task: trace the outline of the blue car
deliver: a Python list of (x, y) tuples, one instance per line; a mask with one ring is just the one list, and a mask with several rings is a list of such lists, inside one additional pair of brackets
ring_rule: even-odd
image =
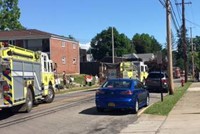
[(136, 79), (109, 79), (100, 87), (102, 88), (97, 89), (95, 99), (96, 107), (98, 112), (102, 112), (106, 109), (125, 109), (130, 110), (134, 113), (137, 113), (140, 107), (147, 106), (149, 105), (150, 98), (149, 97), (149, 93), (144, 87), (143, 83)]

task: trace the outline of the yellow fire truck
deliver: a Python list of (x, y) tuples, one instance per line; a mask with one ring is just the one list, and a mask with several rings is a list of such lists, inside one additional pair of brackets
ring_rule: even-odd
[(138, 79), (142, 82), (144, 82), (148, 75), (148, 66), (146, 64), (145, 65), (143, 61), (133, 61), (133, 62), (137, 68), (138, 72)]
[(47, 54), (42, 52), (36, 52), (8, 44), (6, 43), (0, 42), (0, 109), (5, 110), (3, 109), (8, 109), (15, 112), (30, 112), (32, 108), (34, 103), (36, 103), (41, 100), (47, 103), (51, 103), (54, 99), (55, 94), (53, 89), (54, 85), (53, 62), (49, 58)]
[(100, 79), (100, 83), (103, 83), (106, 79), (115, 78), (128, 78), (135, 79), (137, 75), (137, 69), (135, 65), (134, 66), (133, 62), (127, 61), (122, 61), (124, 62), (116, 63), (101, 63), (100, 68), (99, 66), (99, 70), (100, 74), (99, 73)]

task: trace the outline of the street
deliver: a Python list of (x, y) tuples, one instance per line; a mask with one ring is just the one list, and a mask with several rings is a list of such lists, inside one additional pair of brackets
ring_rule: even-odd
[[(92, 133), (102, 134), (106, 133), (115, 134), (121, 132), (119, 131), (128, 125), (128, 124), (132, 123), (137, 120), (137, 115), (133, 114), (123, 111), (106, 111), (102, 113), (97, 113), (94, 100), (95, 90), (85, 91), (67, 94), (57, 95), (54, 102), (50, 104), (41, 104), (34, 107), (30, 114), (25, 113), (9, 114), (2, 111), (0, 113), (0, 130), (2, 134), (4, 133), (8, 134), (15, 133), (25, 134), (26, 133), (33, 134), (37, 133), (46, 134), (44, 133), (53, 134), (75, 134), (79, 133), (86, 134), (94, 134)], [(150, 93), (151, 103), (153, 103), (160, 100), (160, 94)]]

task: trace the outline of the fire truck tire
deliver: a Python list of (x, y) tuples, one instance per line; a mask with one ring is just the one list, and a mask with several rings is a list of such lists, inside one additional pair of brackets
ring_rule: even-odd
[(30, 89), (27, 90), (27, 95), (25, 104), (23, 104), (22, 109), (24, 106), (24, 112), (25, 112), (29, 113), (32, 109), (33, 105), (33, 97), (32, 93)]
[(44, 102), (46, 103), (50, 103), (54, 100), (55, 94), (53, 87), (49, 87), (48, 95), (46, 97), (45, 95)]
[(30, 89), (28, 89), (27, 92), (26, 98), (26, 102), (24, 104), (12, 107), (11, 110), (13, 113), (19, 112), (23, 112), (28, 113), (32, 110), (33, 104), (33, 97), (32, 93)]

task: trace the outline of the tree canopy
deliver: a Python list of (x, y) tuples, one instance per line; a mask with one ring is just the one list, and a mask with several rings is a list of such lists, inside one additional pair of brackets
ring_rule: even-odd
[[(181, 27), (179, 31), (181, 32), (179, 34), (178, 32), (177, 38), (178, 36), (177, 45), (177, 56), (176, 54), (177, 58), (176, 56), (176, 61), (175, 65), (181, 68), (182, 69), (186, 68), (184, 66), (184, 45), (182, 35), (183, 37), (183, 28)], [(188, 58), (188, 53), (190, 49), (189, 40), (190, 39), (186, 38), (186, 53)]]
[[(91, 41), (89, 52), (91, 52), (93, 54), (93, 58), (96, 60), (100, 60), (106, 56), (112, 56), (112, 27), (107, 28), (109, 29), (104, 30), (100, 33), (97, 34)], [(124, 54), (132, 53), (135, 52), (133, 45), (131, 43), (130, 39), (124, 34), (120, 34), (115, 27), (114, 29), (113, 27), (114, 43), (115, 56), (117, 56), (119, 57), (123, 55)]]
[(199, 71), (200, 69), (200, 36), (196, 36), (193, 40), (194, 55), (195, 66)]
[(159, 43), (158, 42), (154, 37), (149, 35), (150, 34), (138, 34), (138, 33), (134, 35), (132, 39), (132, 41), (135, 47), (136, 52), (139, 53), (155, 53), (161, 50), (162, 48), (161, 44)]
[(22, 29), (24, 28), (19, 21), (20, 15), (20, 9), (18, 7), (18, 0), (0, 0), (0, 30), (9, 30)]

